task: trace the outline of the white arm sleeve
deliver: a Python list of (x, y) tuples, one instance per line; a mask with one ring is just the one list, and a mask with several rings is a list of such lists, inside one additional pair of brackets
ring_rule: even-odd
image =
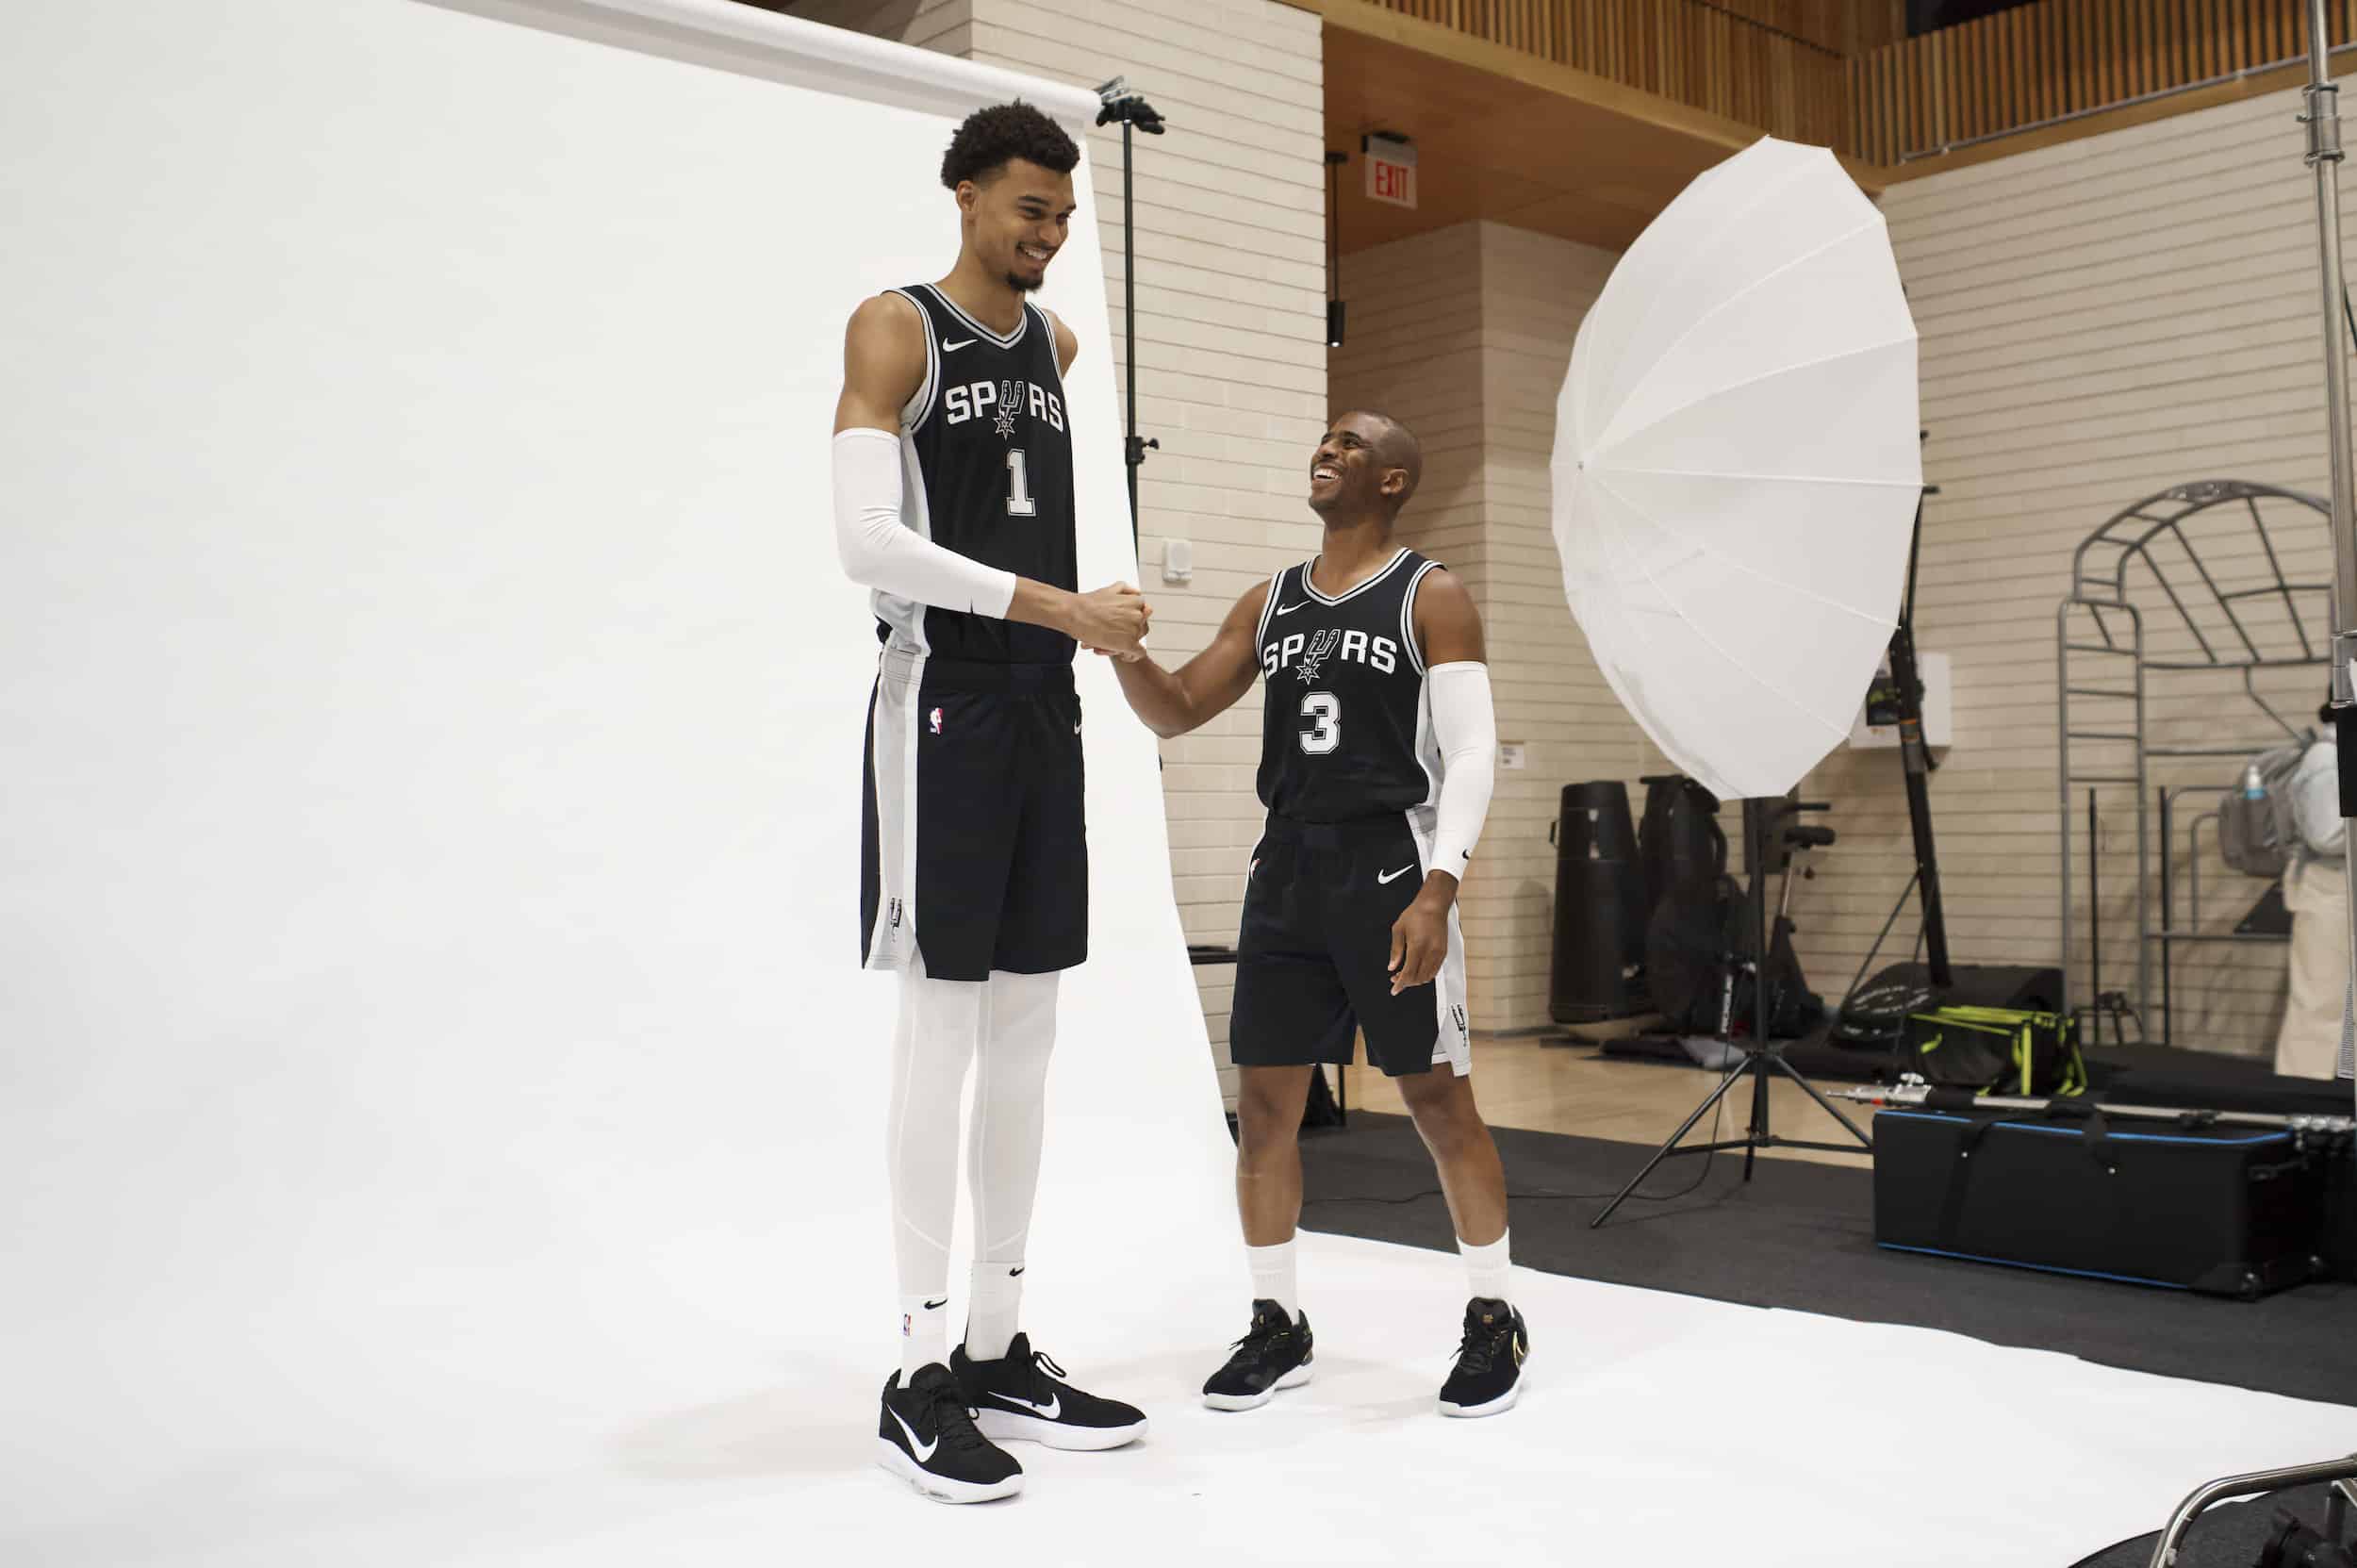
[(1461, 882), (1472, 851), (1481, 833), (1493, 792), (1497, 742), (1492, 690), (1484, 663), (1455, 662), (1432, 666), (1426, 672), (1426, 688), (1443, 768), (1437, 805), (1436, 842), (1431, 869), (1446, 871)]
[(1014, 573), (990, 567), (920, 536), (902, 521), (902, 482), (899, 437), (884, 431), (863, 427), (844, 430), (832, 438), (832, 475), (836, 543), (843, 569), (854, 582), (887, 595), (942, 608), (1005, 619), (1018, 581)]

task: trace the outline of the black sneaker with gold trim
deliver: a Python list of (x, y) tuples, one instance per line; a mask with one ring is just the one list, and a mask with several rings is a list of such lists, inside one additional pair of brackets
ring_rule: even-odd
[(1474, 1298), (1468, 1303), (1456, 1364), (1440, 1394), (1438, 1407), (1443, 1416), (1476, 1417), (1499, 1413), (1512, 1407), (1519, 1395), (1521, 1368), (1528, 1349), (1528, 1334), (1523, 1315), (1502, 1299)]
[(1206, 1406), (1222, 1411), (1244, 1411), (1267, 1404), (1278, 1390), (1307, 1384), (1312, 1376), (1313, 1340), (1305, 1312), (1290, 1317), (1276, 1300), (1255, 1299), (1251, 1326), (1245, 1336), (1233, 1344), (1228, 1361), (1204, 1384), (1203, 1396)]

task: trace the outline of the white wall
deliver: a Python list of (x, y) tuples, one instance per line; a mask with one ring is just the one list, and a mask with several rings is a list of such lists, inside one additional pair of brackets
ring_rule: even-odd
[[(835, 1468), (894, 1352), (881, 1132), (893, 981), (856, 972), (857, 789), (873, 629), (832, 559), (824, 472), (843, 320), (863, 294), (934, 265), (954, 236), (932, 170), (952, 121), (762, 80), (758, 48), (719, 70), (395, 0), (244, 0), (244, 4), (43, 10), (18, 23), (0, 107), (0, 183), (41, 242), (8, 249), (0, 317), (13, 360), (0, 442), (13, 505), (0, 542), (0, 714), (13, 743), (0, 795), (11, 844), (0, 873), (0, 1025), (11, 1068), (0, 1116), (16, 1222), (0, 1329), (13, 1419), (0, 1441), (1, 1557), (39, 1562), (454, 1560), (516, 1527), (547, 1476), (592, 1476), (580, 1531), (671, 1507), (677, 1470), (727, 1463), (725, 1427), (680, 1415), (785, 1383), (805, 1396), (762, 1418), (766, 1451)], [(1077, 1357), (1100, 1354), (1107, 1281), (1203, 1303), (1189, 1349), (1228, 1330), (1227, 1146), (1167, 881), (1150, 738), (1104, 720), (1089, 726), (1095, 960), (1068, 982), (1031, 1279), (1033, 1326)], [(1084, 573), (1129, 570), (1119, 468), (1111, 438), (1080, 444)], [(1082, 237), (1048, 298), (1093, 342), (1106, 338), (1098, 256)], [(1110, 435), (1113, 383), (1101, 353), (1075, 371), (1075, 421)], [(931, 93), (987, 102), (1008, 85), (929, 60)], [(752, 1531), (791, 1540), (793, 1492), (765, 1484)], [(1086, 668), (1093, 711), (1118, 709), (1107, 673)], [(1096, 1177), (1120, 1161), (1155, 1178), (1116, 1191)]]

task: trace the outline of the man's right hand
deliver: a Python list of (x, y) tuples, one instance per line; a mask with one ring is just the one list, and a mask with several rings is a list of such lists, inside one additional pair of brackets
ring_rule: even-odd
[(1119, 655), (1140, 654), (1152, 611), (1138, 589), (1119, 582), (1088, 593), (1073, 596), (1066, 623), (1063, 629), (1084, 647)]

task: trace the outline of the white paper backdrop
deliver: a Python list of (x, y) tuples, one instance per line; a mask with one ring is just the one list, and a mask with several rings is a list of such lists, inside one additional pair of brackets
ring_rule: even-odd
[[(142, 1516), (224, 1528), (311, 1499), (395, 1493), (444, 1471), (523, 1472), (618, 1439), (640, 1411), (844, 1366), (880, 1382), (895, 1358), (881, 1136), (893, 981), (856, 971), (857, 790), (873, 626), (832, 553), (826, 462), (844, 320), (865, 292), (944, 272), (956, 254), (955, 210), (934, 175), (954, 120), (398, 0), (149, 2), (38, 8), (13, 20), (0, 108), (0, 186), (21, 223), (0, 266), (8, 517), (0, 528), (0, 1143), (12, 1224), (0, 1312), (2, 1538), (114, 1543)], [(1199, 1287), (1236, 1272), (1216, 1086), (1172, 900), (1153, 748), (1102, 670), (1087, 664), (1096, 958), (1067, 987), (1032, 1274), (1033, 1322), (1077, 1334), (1110, 1285), (1206, 1297), (1200, 1343), (1216, 1343), (1237, 1304)], [(1091, 178), (1047, 296), (1085, 345), (1073, 377), (1087, 583), (1133, 575)], [(904, 50), (923, 103), (981, 74)], [(859, 1433), (873, 1416), (857, 1406), (787, 1414)]]

